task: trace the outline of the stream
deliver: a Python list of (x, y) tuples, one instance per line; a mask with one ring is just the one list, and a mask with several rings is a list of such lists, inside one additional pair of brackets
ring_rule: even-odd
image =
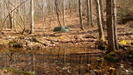
[[(109, 62), (104, 59), (104, 54), (101, 52), (95, 52), (95, 51), (93, 48), (92, 50), (87, 48), (76, 48), (64, 47), (62, 48), (48, 48), (40, 51), (38, 50), (39, 51), (25, 52), (23, 53), (18, 51), (16, 52), (9, 50), (9, 52), (1, 52), (0, 55), (0, 69), (7, 68), (13, 68), (18, 70), (34, 72), (37, 75), (132, 75), (133, 73), (133, 68), (132, 66), (125, 63), (118, 63), (114, 62), (114, 63)], [(82, 51), (80, 52), (74, 52), (76, 51)], [(85, 52), (82, 52), (83, 51)]]

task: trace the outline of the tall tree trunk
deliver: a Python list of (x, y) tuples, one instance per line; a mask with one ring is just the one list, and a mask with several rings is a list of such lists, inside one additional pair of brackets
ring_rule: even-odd
[(80, 22), (80, 26), (81, 30), (84, 30), (82, 17), (82, 0), (79, 0), (79, 14)]
[(60, 1), (56, 0), (55, 1), (55, 6), (57, 18), (59, 26), (61, 26), (59, 13), (59, 7), (58, 2)]
[(9, 12), (9, 20), (10, 24), (9, 22), (10, 26), (11, 31), (13, 28), (12, 16)]
[(87, 6), (87, 23), (89, 27), (90, 25), (90, 5), (89, 0), (86, 0)]
[(110, 52), (118, 49), (117, 35), (116, 31), (117, 33), (116, 26), (116, 0), (106, 0), (107, 5), (106, 3), (107, 7), (106, 5), (107, 12), (107, 16), (106, 14), (107, 20), (107, 32), (108, 44), (108, 48), (107, 53), (109, 53)]
[(30, 0), (30, 12), (31, 20), (30, 27), (31, 29), (30, 34), (34, 33), (34, 0)]
[(12, 24), (11, 20), (12, 22), (11, 17), (12, 19), (11, 14), (13, 14), (8, 12), (10, 12), (10, 6), (9, 8), (10, 4), (9, 6), (9, 0), (7, 0), (6, 3), (7, 13), (9, 13), (9, 17), (8, 16), (9, 24), (8, 23), (6, 28), (10, 28), (11, 29), (10, 27), (12, 27), (11, 24), (12, 26), (11, 22)]
[(93, 9), (92, 11), (93, 7), (92, 4), (92, 0), (89, 0), (90, 6), (90, 23), (92, 27), (93, 25)]
[(100, 4), (99, 0), (96, 0), (96, 5), (97, 9), (96, 7), (97, 13), (97, 19), (99, 32), (99, 39), (103, 41), (105, 41), (105, 39), (103, 29), (102, 25), (101, 12)]
[(65, 18), (65, 0), (62, 1), (63, 5), (63, 25), (65, 26), (66, 25)]
[[(18, 32), (16, 26), (16, 21), (17, 17), (16, 13), (14, 13), (13, 16), (14, 16), (13, 20), (14, 28), (16, 32), (17, 34)], [(17, 0), (14, 0), (14, 4), (16, 5), (13, 6), (17, 7)], [(14, 11), (16, 12), (18, 10)]]
[[(42, 25), (43, 26), (42, 28), (43, 34), (45, 30), (45, 22), (44, 9), (44, 5), (42, 5), (42, 16), (43, 20)], [(44, 0), (41, 1), (44, 3)], [(50, 9), (49, 8), (49, 10), (50, 10)]]
[(115, 47), (118, 51), (119, 47), (118, 44), (117, 31), (117, 13), (116, 4), (116, 0), (113, 0), (112, 2), (113, 4), (113, 8), (112, 6), (113, 12), (113, 19), (114, 23), (113, 21), (114, 25), (113, 23), (114, 27), (114, 37), (115, 43)]
[(1, 9), (2, 10), (4, 11), (1, 11), (1, 19), (2, 17), (1, 22), (0, 29), (2, 27), (2, 23), (4, 18), (5, 18), (5, 0), (2, 0)]
[(72, 6), (71, 8), (72, 3), (71, 5), (71, 0), (69, 0), (69, 6), (70, 12), (70, 16), (71, 18), (72, 10)]
[(104, 20), (103, 15), (103, 0), (98, 1), (100, 2), (100, 7), (101, 13), (101, 17), (103, 28), (105, 28)]

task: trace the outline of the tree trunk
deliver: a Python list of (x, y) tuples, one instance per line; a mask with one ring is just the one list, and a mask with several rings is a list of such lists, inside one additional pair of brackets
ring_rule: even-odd
[(114, 23), (113, 21), (114, 25), (114, 35), (115, 47), (118, 51), (119, 47), (118, 44), (117, 31), (117, 13), (116, 4), (116, 0), (113, 0), (113, 8), (112, 6), (113, 12), (113, 19)]
[[(44, 12), (45, 8), (44, 10), (44, 5), (42, 5), (42, 16), (43, 20), (42, 25), (42, 30), (43, 34), (45, 30), (45, 19)], [(44, 0), (41, 1), (44, 3)], [(50, 10), (50, 9), (49, 8), (49, 10)]]
[(72, 6), (71, 1), (72, 0), (69, 0), (69, 6), (70, 12), (70, 16), (71, 18), (72, 11), (71, 4)]
[(90, 25), (93, 26), (93, 9), (92, 11), (93, 7), (92, 4), (92, 0), (89, 0), (90, 2), (89, 1), (90, 5)]
[(102, 25), (101, 12), (100, 4), (99, 0), (96, 0), (96, 5), (97, 15), (97, 19), (99, 32), (99, 38), (101, 41), (105, 41), (105, 39), (103, 29)]
[[(13, 14), (14, 17), (13, 22), (15, 31), (16, 31), (17, 34), (18, 32), (16, 26), (16, 21), (17, 17), (16, 13)], [(15, 1), (15, 5), (13, 6), (17, 7), (17, 0), (13, 0)], [(15, 13), (17, 11), (16, 9)]]
[(34, 33), (34, 0), (30, 0), (30, 12), (31, 20), (30, 27), (31, 29), (30, 34)]
[(82, 17), (82, 0), (79, 0), (79, 12), (80, 24), (80, 29), (83, 30), (84, 30)]
[(87, 6), (87, 18), (88, 22), (87, 20), (88, 26), (93, 26), (93, 22), (92, 15), (93, 11), (92, 10), (92, 0), (86, 0)]
[(65, 26), (66, 25), (65, 18), (65, 0), (62, 1), (63, 5), (63, 25)]
[(103, 15), (103, 0), (98, 1), (100, 2), (100, 6), (101, 14), (101, 18), (103, 27), (105, 30), (105, 27)]
[(116, 0), (106, 0), (107, 5), (106, 3), (107, 7), (106, 5), (107, 12), (107, 16), (106, 14), (107, 20), (107, 32), (108, 44), (108, 48), (107, 53), (111, 53), (110, 52), (118, 49), (117, 35), (116, 31), (117, 33), (116, 26)]
[(2, 17), (1, 22), (0, 29), (2, 27), (2, 23), (4, 18), (5, 18), (5, 0), (2, 0), (1, 9), (2, 10), (4, 11), (1, 11), (1, 19)]
[(58, 0), (55, 0), (55, 6), (57, 18), (59, 26), (61, 26), (59, 13), (59, 7), (58, 9), (59, 4), (58, 6)]
[(90, 5), (89, 0), (86, 0), (87, 6), (87, 23), (89, 27), (90, 25)]
[(9, 12), (9, 20), (10, 24), (9, 22), (10, 26), (11, 31), (13, 29), (13, 25), (12, 18), (11, 14)]

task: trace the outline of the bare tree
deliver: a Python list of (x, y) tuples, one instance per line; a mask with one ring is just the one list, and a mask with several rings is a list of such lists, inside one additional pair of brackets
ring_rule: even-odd
[(12, 16), (10, 12), (9, 15), (9, 19), (10, 29), (14, 29), (13, 28)]
[(30, 27), (31, 29), (30, 34), (34, 33), (34, 0), (30, 0), (30, 10), (31, 20)]
[(66, 25), (65, 18), (65, 0), (62, 1), (63, 5), (63, 25), (65, 26)]
[(93, 6), (92, 2), (93, 4), (92, 0), (89, 0), (90, 6), (90, 25), (93, 26), (93, 11), (92, 8), (93, 10)]
[(93, 26), (93, 22), (92, 15), (93, 17), (92, 13), (93, 11), (92, 8), (93, 10), (92, 4), (92, 0), (86, 0), (87, 10), (87, 20), (88, 26)]
[(61, 26), (60, 19), (59, 10), (59, 6), (58, 2), (60, 1), (56, 0), (55, 1), (55, 5), (57, 18), (59, 26)]
[(72, 10), (72, 3), (71, 2), (73, 1), (69, 0), (69, 6), (70, 12), (70, 16), (71, 18)]
[[(4, 14), (6, 15), (4, 19), (3, 20), (2, 25), (4, 26), (2, 26), (0, 31), (2, 31), (4, 27), (5, 26), (7, 21), (5, 21), (9, 18), (7, 17), (11, 17), (14, 18), (10, 15), (23, 4), (27, 1), (23, 1), (23, 2), (18, 5), (18, 6), (13, 8), (9, 11), (6, 11), (6, 9)], [(4, 3), (6, 3), (5, 1)], [(10, 3), (11, 3), (11, 2), (10, 1)]]
[(84, 30), (82, 17), (82, 0), (79, 0), (79, 12), (80, 24), (80, 29), (83, 30)]
[(8, 17), (9, 23), (9, 24), (8, 28), (13, 29), (13, 28), (12, 24), (13, 26), (12, 21), (12, 13), (9, 13), (11, 11), (12, 7), (10, 5), (10, 0), (8, 0), (6, 3), (7, 13), (8, 11), (9, 15), (9, 19)]
[(87, 23), (89, 27), (90, 24), (90, 5), (89, 0), (86, 0), (87, 6)]
[(108, 48), (107, 53), (109, 53), (110, 52), (118, 49), (117, 35), (116, 26), (116, 22), (117, 24), (116, 19), (116, 0), (106, 0), (107, 5), (106, 3), (107, 7), (106, 5), (107, 12), (107, 16), (106, 14), (107, 20), (107, 32), (108, 44)]
[(3, 20), (5, 17), (5, 0), (2, 0), (1, 3), (1, 23), (0, 27), (2, 24)]
[[(44, 26), (45, 22), (45, 17), (44, 12), (45, 8), (44, 10), (44, 4), (42, 6), (42, 13), (43, 23), (42, 21), (43, 29), (42, 27), (43, 31), (42, 29), (43, 33), (45, 30), (45, 24)], [(42, 0), (43, 4), (44, 2), (44, 0)]]
[(103, 28), (105, 28), (104, 20), (103, 15), (103, 0), (100, 0), (99, 3), (100, 5), (101, 17)]
[(103, 31), (102, 22), (101, 13), (101, 9), (99, 0), (96, 0), (97, 13), (97, 19), (98, 23), (99, 35), (99, 39), (103, 41), (105, 41), (104, 32)]

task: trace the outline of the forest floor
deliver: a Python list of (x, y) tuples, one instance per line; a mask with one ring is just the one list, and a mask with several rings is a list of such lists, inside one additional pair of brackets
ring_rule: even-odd
[[(101, 52), (101, 50), (99, 50), (96, 44), (96, 43), (98, 40), (98, 30), (97, 26), (93, 27), (86, 28), (84, 31), (81, 31), (79, 27), (75, 26), (69, 26), (67, 27), (71, 30), (68, 32), (53, 32), (54, 27), (57, 27), (55, 26), (51, 26), (53, 27), (47, 29), (46, 32), (41, 32), (42, 28), (39, 27), (42, 27), (38, 25), (41, 25), (37, 23), (34, 25), (39, 26), (34, 30), (37, 31), (33, 34), (28, 34), (26, 33), (22, 35), (23, 34), (16, 34), (15, 31), (7, 30), (2, 31), (1, 35), (0, 36), (0, 44), (1, 52), (14, 52), (23, 53), (29, 53), (33, 51), (34, 52), (38, 54), (42, 54), (42, 50), (43, 52), (45, 48), (45, 53), (48, 54), (52, 53), (56, 54), (58, 53), (58, 49), (55, 48), (64, 47), (68, 47), (66, 53), (67, 54), (78, 54), (87, 53), (91, 51), (92, 52)], [(127, 24), (125, 25), (118, 25), (118, 37), (119, 41), (126, 40), (128, 40), (133, 41), (133, 30), (131, 26)], [(3, 69), (5, 70), (1, 70), (0, 73), (6, 74), (9, 75), (14, 73), (12, 72), (20, 72), (18, 71), (9, 70)], [(47, 68), (45, 71), (49, 71), (53, 74), (49, 74), (49, 75), (53, 75), (54, 73), (52, 69)], [(119, 57), (123, 58), (123, 57), (125, 54), (124, 52), (121, 52), (122, 53)], [(76, 69), (78, 69), (74, 67), (71, 67), (72, 71)], [(70, 73), (74, 75), (79, 71), (74, 71), (74, 73)], [(59, 70), (59, 73), (63, 73), (65, 71)], [(41, 71), (42, 69), (41, 67), (40, 69), (36, 69), (37, 71)], [(105, 34), (105, 38), (106, 36), (106, 29), (104, 30)], [(52, 52), (51, 53), (51, 49), (56, 50)], [(21, 73), (27, 73), (22, 71)], [(69, 72), (67, 72), (63, 74), (67, 74)], [(8, 48), (14, 48), (15, 49), (10, 49)], [(82, 69), (85, 70), (89, 70), (87, 69)], [(109, 68), (109, 70), (113, 70), (111, 69)], [(62, 70), (64, 68), (63, 66)], [(53, 63), (48, 63), (51, 64)], [(21, 63), (20, 65), (22, 66)], [(58, 65), (53, 65), (56, 66)], [(124, 53), (124, 55), (122, 54)], [(48, 65), (47, 67), (49, 67)], [(61, 68), (60, 66), (59, 68)], [(131, 61), (132, 63), (132, 60)], [(104, 72), (104, 69), (103, 70)]]
[[(98, 35), (98, 28), (95, 22), (93, 27), (89, 26), (87, 26), (85, 16), (83, 21), (84, 23), (85, 30), (80, 30), (79, 19), (77, 15), (78, 14), (74, 14), (70, 17), (69, 15), (66, 15), (66, 25), (69, 29), (71, 31), (67, 32), (54, 32), (54, 27), (58, 26), (56, 19), (50, 18), (52, 17), (47, 18), (45, 23), (44, 32), (43, 29), (43, 22), (41, 21), (35, 22), (35, 33), (33, 34), (29, 34), (26, 32), (23, 34), (16, 33), (14, 30), (7, 29), (3, 29), (3, 30), (0, 34), (0, 44), (1, 52), (5, 52), (10, 48), (14, 48), (15, 51), (12, 51), (15, 52), (26, 53), (31, 51), (34, 50), (36, 54), (37, 53), (42, 53), (41, 50), (44, 49), (49, 48), (64, 47), (82, 47), (82, 48), (86, 47), (89, 49), (95, 49), (94, 52), (98, 52), (102, 51), (98, 49), (96, 44), (99, 40)], [(122, 25), (118, 24), (117, 26), (118, 36), (118, 40), (119, 42), (125, 40), (129, 40), (127, 41), (133, 42), (133, 22), (131, 21), (127, 23)], [(77, 53), (86, 53), (88, 52), (86, 49), (81, 51), (82, 50), (75, 49), (71, 49), (73, 50), (68, 49), (66, 53), (68, 54)], [(105, 27), (104, 32), (105, 37), (107, 40), (107, 32)], [(17, 48), (22, 48), (21, 51), (16, 51), (17, 50), (21, 50)], [(126, 43), (130, 45), (132, 44), (130, 43)], [(4, 71), (6, 71), (5, 69)], [(61, 21), (62, 23), (62, 20)], [(27, 28), (28, 30), (28, 27)]]
[[(66, 25), (69, 29), (71, 31), (67, 32), (55, 32), (53, 31), (56, 26), (58, 26), (58, 23), (56, 19), (54, 18), (48, 17), (43, 26), (43, 21), (41, 21), (35, 22), (35, 33), (33, 34), (28, 34), (29, 29), (28, 25), (26, 28), (27, 30), (24, 34), (16, 33), (15, 30), (5, 29), (0, 33), (0, 45), (1, 49), (3, 47), (11, 48), (10, 47), (18, 48), (35, 49), (40, 49), (50, 47), (59, 47), (63, 44), (62, 43), (69, 45), (67, 46), (84, 46), (88, 44), (89, 42), (90, 47), (96, 47), (95, 44), (98, 40), (99, 39), (98, 36), (99, 36), (98, 29), (96, 22), (94, 22), (94, 26), (87, 26), (86, 19), (87, 18), (83, 17), (84, 18), (83, 20), (84, 24), (83, 24), (85, 29), (84, 30), (80, 30), (79, 19), (78, 15), (76, 14), (72, 14), (71, 18), (69, 14), (67, 14), (66, 17)], [(127, 40), (129, 40), (131, 43), (133, 40), (133, 22), (131, 21), (127, 23), (122, 25), (119, 24), (117, 25), (118, 41)], [(105, 26), (104, 33), (106, 40), (107, 38), (107, 30)], [(60, 21), (62, 22), (62, 18), (59, 19), (61, 19)], [(20, 30), (22, 29), (17, 29)]]

